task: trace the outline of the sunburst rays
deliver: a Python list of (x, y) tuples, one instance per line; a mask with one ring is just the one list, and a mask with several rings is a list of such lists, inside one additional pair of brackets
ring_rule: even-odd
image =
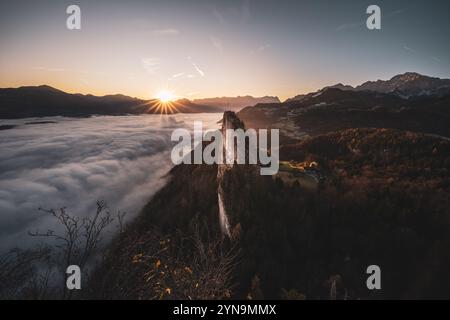
[(179, 103), (175, 101), (168, 101), (154, 100), (150, 102), (149, 101), (149, 106), (148, 113), (165, 114), (171, 114), (178, 113)]

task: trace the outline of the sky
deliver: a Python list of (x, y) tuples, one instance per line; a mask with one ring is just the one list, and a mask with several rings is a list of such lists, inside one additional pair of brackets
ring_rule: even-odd
[[(339, 1), (235, 0), (218, 1), (194, 0), (130, 0), (126, 1), (104, 0), (75, 1), (55, 0), (0, 0), (0, 87), (14, 87), (47, 84), (68, 92), (100, 95), (120, 93), (145, 99), (155, 97), (162, 90), (169, 90), (177, 96), (190, 99), (207, 97), (247, 95), (260, 96), (273, 95), (284, 99), (337, 83), (356, 85), (369, 80), (388, 79), (397, 74), (409, 71), (450, 79), (449, 1), (390, 0), (386, 1), (343, 0)], [(69, 30), (66, 26), (66, 8), (73, 3), (81, 7), (81, 30)], [(377, 4), (381, 9), (381, 30), (370, 30), (366, 28), (367, 6)]]

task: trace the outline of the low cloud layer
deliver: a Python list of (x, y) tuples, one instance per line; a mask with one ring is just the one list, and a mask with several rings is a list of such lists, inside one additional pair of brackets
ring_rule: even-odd
[(221, 115), (179, 115), (169, 116), (150, 115), (146, 116), (96, 117), (86, 119), (46, 118), (56, 123), (24, 124), (31, 120), (1, 121), (1, 124), (18, 124), (14, 129), (0, 131), (0, 252), (16, 246), (27, 247), (37, 240), (27, 236), (27, 231), (44, 231), (57, 227), (45, 216), (38, 211), (38, 207), (55, 208), (66, 207), (71, 214), (82, 216), (93, 214), (96, 207), (96, 200), (106, 200), (111, 212), (127, 212), (127, 219), (133, 218), (156, 191), (164, 185), (166, 174), (172, 165), (170, 159), (170, 134), (174, 129), (182, 127), (192, 128), (193, 120), (205, 120), (205, 127), (214, 127)]

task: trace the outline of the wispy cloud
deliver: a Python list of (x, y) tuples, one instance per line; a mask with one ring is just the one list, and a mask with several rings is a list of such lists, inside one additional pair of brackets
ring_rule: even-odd
[(35, 66), (37, 67), (32, 67), (32, 70), (44, 71), (55, 72), (67, 72), (72, 71), (72, 70), (64, 68), (57, 68), (49, 67)]
[(355, 28), (359, 27), (364, 26), (364, 23), (360, 22), (361, 23), (347, 23), (339, 25), (336, 30), (339, 31), (341, 31)]
[(410, 47), (405, 45), (404, 47), (403, 45), (403, 49), (409, 52), (413, 53), (417, 53), (417, 51)]
[(84, 84), (87, 85), (92, 85), (91, 81), (87, 80), (89, 79), (84, 78), (80, 78), (79, 81)]
[(141, 62), (145, 70), (150, 74), (155, 74), (156, 72), (160, 67), (160, 59), (158, 58), (142, 58)]
[(216, 8), (215, 7), (212, 11), (213, 16), (214, 16), (221, 25), (225, 25), (226, 23), (226, 22), (221, 12)]
[(245, 22), (247, 22), (249, 20), (250, 16), (250, 0), (243, 0), (243, 2), (241, 8), (242, 21)]
[(272, 45), (270, 44), (264, 44), (262, 45), (255, 50), (258, 52), (262, 52), (272, 47)]
[(442, 60), (438, 58), (433, 56), (433, 57), (430, 58), (435, 61), (436, 62), (437, 62), (441, 63), (442, 61)]
[(403, 13), (409, 10), (407, 9), (409, 8), (404, 8), (400, 9), (390, 12), (385, 15), (385, 18), (390, 18)]
[(215, 48), (221, 52), (223, 52), (223, 43), (220, 39), (213, 36), (211, 36), (210, 39), (212, 44)]
[(251, 15), (250, 4), (250, 0), (240, 0), (240, 4), (238, 4), (228, 8), (228, 10), (225, 9), (225, 14), (216, 7), (213, 8), (211, 12), (215, 19), (222, 25), (226, 25), (231, 23), (231, 20), (227, 22), (226, 16), (231, 19), (240, 19), (242, 23), (247, 23), (249, 20)]
[(435, 56), (432, 56), (427, 53), (422, 51), (422, 52), (408, 46), (404, 45), (403, 48), (405, 50), (412, 54), (414, 54), (417, 58), (426, 59), (430, 59), (436, 62), (441, 63), (442, 63), (442, 60)]
[(200, 69), (196, 63), (192, 62), (192, 65), (194, 68), (202, 78), (203, 77), (205, 76), (205, 73)]
[(186, 73), (183, 72), (175, 74), (168, 78), (170, 79), (167, 80), (171, 81), (184, 76), (185, 74)]
[(153, 35), (160, 36), (170, 36), (179, 35), (180, 33), (180, 31), (176, 29), (170, 28), (166, 29), (162, 29), (154, 30), (152, 32)]
[(73, 71), (68, 69), (62, 68), (47, 68), (46, 71), (55, 72), (62, 72)]
[(177, 78), (184, 75), (184, 73), (178, 73), (176, 74), (175, 74), (171, 77), (173, 78)]
[(85, 75), (94, 75), (101, 76), (106, 75), (106, 72), (94, 71), (80, 70), (68, 68), (51, 67), (37, 66), (36, 66), (31, 68), (32, 70), (50, 72), (60, 72), (75, 73)]

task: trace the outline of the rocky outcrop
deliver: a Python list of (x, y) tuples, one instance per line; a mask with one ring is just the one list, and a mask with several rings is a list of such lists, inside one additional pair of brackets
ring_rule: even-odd
[[(218, 187), (217, 192), (218, 197), (219, 217), (222, 233), (230, 238), (231, 235), (229, 218), (227, 213), (225, 201), (226, 197), (226, 193), (224, 189), (224, 180), (226, 173), (233, 168), (234, 164), (228, 164), (224, 163), (217, 166), (217, 183)], [(226, 159), (227, 155), (226, 147), (227, 143), (226, 130), (231, 129), (235, 130), (238, 129), (245, 129), (244, 123), (240, 120), (234, 112), (230, 111), (225, 111), (222, 122), (222, 129), (221, 127), (223, 146), (222, 144), (223, 159)], [(236, 155), (236, 152), (233, 154)]]

